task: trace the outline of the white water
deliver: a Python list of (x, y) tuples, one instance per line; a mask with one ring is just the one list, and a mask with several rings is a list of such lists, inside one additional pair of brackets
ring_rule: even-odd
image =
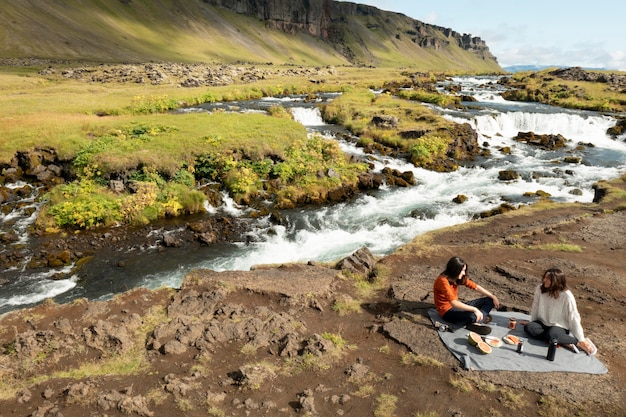
[[(470, 123), (479, 133), (479, 144), (487, 143), (492, 157), (451, 173), (437, 173), (418, 168), (403, 161), (383, 156), (373, 161), (376, 171), (388, 167), (404, 171), (413, 170), (418, 185), (408, 188), (384, 188), (379, 191), (362, 195), (354, 201), (316, 209), (296, 210), (282, 214), (285, 220), (282, 226), (273, 225), (267, 218), (258, 220), (250, 234), (251, 240), (217, 252), (207, 249), (204, 259), (180, 260), (176, 267), (143, 274), (139, 284), (151, 288), (164, 286), (177, 287), (189, 271), (199, 268), (217, 270), (247, 270), (255, 265), (294, 262), (337, 260), (366, 245), (376, 255), (388, 254), (420, 234), (444, 227), (469, 221), (477, 214), (507, 202), (517, 204), (533, 203), (533, 198), (523, 197), (524, 193), (542, 190), (551, 194), (555, 202), (590, 202), (593, 197), (592, 184), (598, 180), (615, 178), (626, 171), (626, 143), (609, 138), (604, 132), (616, 122), (611, 117), (588, 113), (568, 111), (525, 103), (510, 103), (500, 98), (497, 86), (483, 87), (484, 79), (464, 79), (464, 94), (472, 94), (485, 103), (485, 109), (462, 112), (438, 109), (450, 119), (462, 123)], [(12, 297), (0, 297), (0, 311), (3, 304), (18, 305), (33, 303), (69, 290), (76, 285), (76, 281), (44, 281), (46, 285), (28, 287), (37, 277), (30, 277), (23, 284), (30, 294), (19, 291)], [(519, 131), (541, 134), (561, 134), (569, 140), (566, 151), (545, 151), (512, 140)], [(331, 135), (334, 127), (324, 125), (318, 109), (290, 103), (290, 108), (295, 119), (312, 131)], [(205, 206), (209, 213), (245, 216), (245, 211), (225, 195), (223, 207)], [(515, 169), (522, 177), (509, 183), (498, 180), (499, 170)], [(339, 142), (347, 154), (363, 155), (362, 150), (347, 142)], [(567, 155), (581, 158), (581, 164), (565, 164), (562, 159)], [(466, 203), (457, 204), (452, 201), (459, 193), (468, 196)], [(499, 151), (501, 147), (510, 147), (510, 155)], [(99, 295), (105, 298), (113, 294)]]
[[(524, 193), (542, 190), (551, 194), (553, 200), (563, 202), (590, 202), (593, 197), (592, 184), (598, 180), (616, 177), (626, 169), (626, 144), (611, 139), (604, 132), (616, 122), (612, 117), (564, 111), (552, 108), (550, 112), (534, 113), (521, 111), (495, 112), (489, 109), (468, 119), (467, 115), (447, 115), (451, 119), (461, 123), (469, 121), (479, 133), (479, 143), (488, 142), (493, 156), (481, 166), (461, 168), (453, 173), (437, 173), (418, 168), (405, 162), (382, 157), (375, 161), (376, 170), (388, 167), (414, 172), (419, 185), (409, 188), (393, 189), (387, 188), (371, 195), (362, 195), (355, 201), (315, 210), (304, 210), (286, 215), (291, 220), (288, 226), (273, 226), (261, 223), (258, 228), (255, 243), (238, 245), (231, 253), (210, 258), (192, 266), (216, 270), (247, 270), (257, 264), (337, 260), (364, 246), (379, 255), (388, 254), (421, 233), (469, 221), (476, 214), (507, 202), (532, 203), (534, 199), (521, 197)], [(533, 131), (538, 134), (561, 134), (571, 140), (567, 146), (570, 155), (582, 157), (583, 163), (574, 165), (554, 163), (563, 159), (563, 152), (544, 151), (516, 142), (511, 138), (521, 131)], [(324, 124), (317, 109), (291, 107), (294, 118), (311, 130), (323, 130)], [(176, 274), (151, 275), (143, 284), (154, 288), (164, 283), (176, 287), (189, 268), (184, 268)], [(498, 172), (503, 169), (513, 169), (521, 173), (521, 179), (511, 182), (498, 181)], [(362, 150), (349, 143), (340, 143), (347, 154), (362, 154)], [(496, 93), (478, 91), (481, 98), (490, 97), (497, 103), (506, 102)], [(460, 193), (469, 197), (464, 204), (456, 204), (451, 200)], [(500, 152), (496, 148), (505, 146), (513, 148), (510, 156)], [(578, 142), (595, 145), (577, 149)], [(593, 165), (585, 161), (603, 161), (603, 165)], [(519, 108), (518, 103), (512, 103), (513, 107)]]
[[(78, 279), (76, 274), (67, 279), (55, 280), (51, 279), (56, 273), (66, 273), (70, 272), (72, 267), (68, 266), (59, 270), (51, 270), (46, 272), (22, 275), (19, 280), (6, 285), (2, 288), (3, 292), (0, 295), (0, 307), (18, 306), (38, 303), (46, 299), (65, 293), (75, 287)], [(6, 297), (5, 294), (14, 294)]]

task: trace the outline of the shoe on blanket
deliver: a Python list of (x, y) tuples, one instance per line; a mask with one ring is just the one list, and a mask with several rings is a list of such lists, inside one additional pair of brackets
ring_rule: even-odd
[(597, 352), (597, 348), (589, 338), (586, 338), (582, 341), (578, 342), (578, 347), (584, 351), (587, 355), (592, 356), (596, 354)]
[(491, 333), (491, 328), (488, 326), (476, 323), (469, 323), (464, 327), (468, 330), (476, 333), (480, 335), (487, 335)]

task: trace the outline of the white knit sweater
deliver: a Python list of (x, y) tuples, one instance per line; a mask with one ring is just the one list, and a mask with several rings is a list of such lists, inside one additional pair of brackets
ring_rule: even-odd
[(557, 299), (553, 298), (550, 294), (541, 292), (541, 284), (535, 290), (533, 302), (531, 310), (531, 321), (540, 320), (545, 326), (558, 326), (563, 328), (569, 330), (571, 335), (579, 341), (584, 340), (584, 333), (581, 324), (581, 319), (574, 296), (570, 290), (562, 291)]

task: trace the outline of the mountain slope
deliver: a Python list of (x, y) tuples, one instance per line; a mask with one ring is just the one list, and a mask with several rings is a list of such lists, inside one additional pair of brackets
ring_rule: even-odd
[(374, 7), (329, 0), (243, 0), (237, 1), (215, 0), (69, 0), (62, 2), (44, 2), (36, 0), (16, 0), (5, 4), (0, 11), (0, 55), (5, 58), (33, 58), (107, 62), (175, 61), (182, 62), (244, 62), (309, 65), (344, 65), (410, 66), (428, 70), (453, 70), (479, 72), (503, 72), (483, 40), (447, 29), (423, 23), (401, 14), (383, 11)]

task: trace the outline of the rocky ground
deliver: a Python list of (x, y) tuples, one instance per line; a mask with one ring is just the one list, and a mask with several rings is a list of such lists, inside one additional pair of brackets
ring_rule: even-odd
[[(104, 303), (81, 300), (60, 306), (51, 302), (5, 315), (0, 319), (0, 415), (7, 416), (68, 417), (72, 416), (173, 415), (202, 416), (308, 415), (405, 416), (602, 415), (623, 416), (626, 411), (626, 363), (623, 358), (626, 310), (626, 281), (624, 225), (626, 221), (625, 200), (608, 197), (601, 202), (581, 205), (557, 205), (519, 210), (421, 236), (391, 255), (380, 259), (369, 258), (366, 250), (335, 265), (285, 265), (264, 267), (245, 272), (194, 271), (178, 290), (132, 290)], [(586, 332), (598, 346), (598, 357), (609, 370), (604, 376), (569, 373), (484, 372), (464, 370), (442, 344), (426, 313), (432, 305), (432, 281), (454, 254), (468, 260), (472, 277), (497, 295), (507, 309), (529, 311), (533, 288), (544, 270), (555, 265), (565, 270), (581, 311)], [(550, 250), (546, 244), (578, 245), (582, 252)], [(626, 191), (626, 182), (620, 180), (616, 186)]]

